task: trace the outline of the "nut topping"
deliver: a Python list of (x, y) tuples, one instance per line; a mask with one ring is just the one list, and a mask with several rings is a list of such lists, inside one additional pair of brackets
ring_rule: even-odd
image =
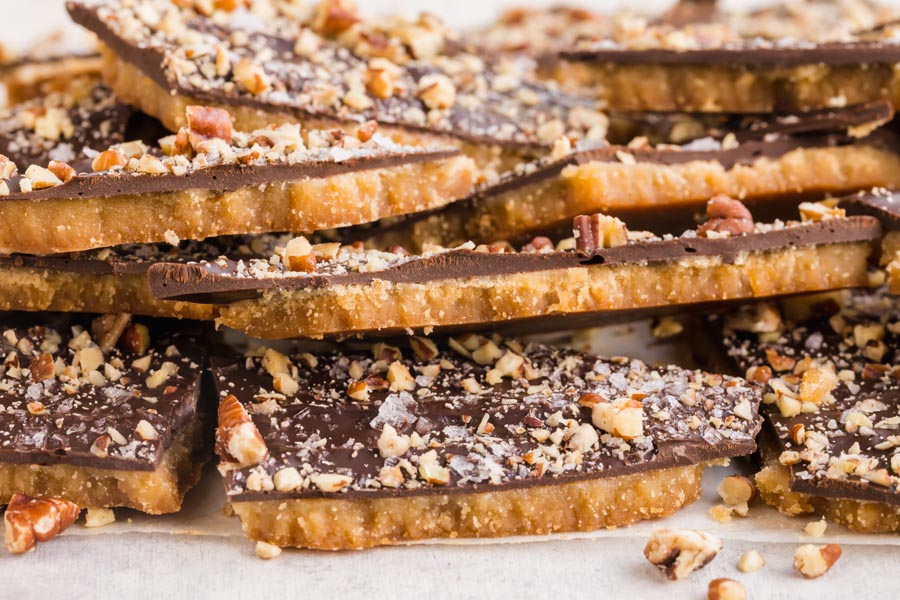
[(128, 160), (119, 152), (115, 150), (107, 150), (100, 153), (92, 162), (92, 170), (95, 172), (103, 172), (108, 171), (116, 167), (124, 166)]
[(48, 166), (48, 170), (63, 183), (66, 183), (75, 177), (76, 173), (75, 169), (65, 162), (55, 160), (51, 160)]
[(229, 395), (220, 401), (218, 412), (218, 428), (216, 434), (216, 450), (219, 455), (227, 458), (241, 467), (257, 464), (268, 456), (268, 450), (260, 434), (243, 405), (233, 395)]
[(316, 268), (316, 257), (312, 246), (305, 237), (298, 237), (290, 240), (285, 247), (282, 254), (284, 263), (290, 271), (300, 271), (310, 273), (315, 272)]
[(72, 525), (80, 514), (80, 508), (73, 503), (63, 499), (55, 498), (33, 497), (18, 493), (13, 495), (9, 502), (4, 516), (5, 528), (5, 541), (8, 552), (19, 554), (33, 550), (37, 543), (49, 541)]
[(575, 217), (573, 224), (573, 231), (578, 251), (590, 255), (601, 249), (622, 246), (628, 243), (628, 232), (623, 222), (619, 219), (602, 214), (582, 215)]
[(262, 67), (247, 57), (243, 57), (234, 67), (233, 71), (235, 81), (244, 89), (251, 94), (255, 95), (259, 95), (267, 91), (271, 88), (271, 83), (270, 79)]

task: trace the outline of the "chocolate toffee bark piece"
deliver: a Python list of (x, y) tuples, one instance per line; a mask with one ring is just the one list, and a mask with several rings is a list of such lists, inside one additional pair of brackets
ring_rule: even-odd
[(661, 231), (679, 231), (693, 223), (693, 213), (702, 210), (703, 203), (716, 194), (725, 194), (762, 207), (771, 219), (795, 215), (794, 208), (805, 197), (844, 193), (874, 186), (900, 185), (900, 159), (895, 134), (877, 127), (891, 118), (893, 111), (886, 103), (878, 102), (840, 109), (828, 109), (795, 115), (749, 120), (734, 132), (720, 131), (721, 139), (702, 138), (682, 146), (647, 146), (643, 139), (627, 146), (576, 146), (573, 150), (562, 140), (550, 158), (524, 166), (467, 200), (439, 213), (417, 215), (385, 224), (367, 233), (376, 247), (398, 244), (414, 250), (426, 243), (450, 245), (470, 240), (478, 243), (504, 239), (518, 244), (537, 234), (560, 235), (575, 215), (596, 212), (615, 215), (638, 227)]
[(726, 321), (724, 341), (729, 355), (746, 374), (764, 388), (765, 415), (768, 433), (764, 467), (755, 477), (763, 500), (789, 515), (820, 514), (859, 532), (900, 532), (900, 410), (900, 387), (897, 382), (897, 333), (900, 329), (900, 316), (895, 299), (878, 290), (848, 292), (784, 306), (782, 311), (772, 306), (741, 311)]
[(613, 110), (640, 110), (756, 113), (803, 110), (885, 99), (897, 105), (900, 101), (900, 78), (894, 73), (900, 58), (897, 21), (853, 33), (846, 25), (814, 32), (802, 39), (788, 37), (784, 38), (745, 37), (740, 29), (724, 23), (696, 24), (678, 28), (665, 23), (651, 25), (633, 20), (609, 38), (561, 54), (557, 77), (570, 86), (594, 86), (596, 93)]
[(86, 80), (97, 83), (100, 78), (101, 59), (96, 47), (96, 40), (89, 34), (72, 37), (71, 32), (57, 31), (35, 42), (20, 52), (11, 52), (0, 46), (0, 84), (5, 88), (7, 103), (12, 105), (41, 97), (49, 93), (64, 91), (70, 88), (73, 82)]
[(215, 260), (224, 256), (236, 261), (268, 257), (280, 246), (284, 246), (294, 236), (262, 234), (251, 236), (225, 236), (200, 242), (183, 240), (177, 247), (167, 244), (126, 245), (83, 252), (48, 256), (14, 255), (0, 258), (0, 310), (105, 313), (117, 310), (139, 315), (206, 320), (212, 320), (216, 313), (212, 304), (153, 298), (147, 277), (150, 266), (157, 263), (176, 264)]
[(710, 204), (710, 220), (697, 231), (660, 238), (645, 232), (627, 232), (621, 221), (602, 215), (577, 217), (575, 237), (556, 243), (540, 237), (517, 253), (508, 243), (433, 249), (415, 256), (397, 248), (387, 253), (334, 243), (312, 246), (304, 237), (293, 240), (272, 258), (243, 261), (223, 259), (196, 263), (152, 265), (149, 269), (150, 289), (156, 298), (231, 304), (217, 307), (218, 323), (258, 337), (271, 339), (369, 334), (388, 335), (410, 330), (501, 328), (507, 329), (570, 328), (719, 302), (862, 285), (867, 281), (867, 259), (880, 235), (879, 223), (871, 217), (835, 218), (814, 222), (755, 225), (747, 210), (737, 201), (719, 197)]
[(877, 188), (842, 198), (839, 205), (851, 214), (863, 214), (876, 217), (881, 221), (884, 232), (879, 263), (886, 271), (888, 288), (892, 294), (900, 294), (900, 195), (896, 192), (881, 188)]
[(235, 257), (260, 256), (233, 238), (223, 238), (205, 242), (183, 242), (174, 247), (166, 243), (146, 245), (127, 245), (84, 252), (45, 256), (20, 255), (0, 256), (0, 310), (104, 313), (123, 311), (133, 314), (150, 316), (210, 320), (214, 317), (213, 307), (208, 304), (161, 300), (152, 297), (147, 280), (147, 272), (150, 265), (159, 261), (187, 261), (216, 257), (225, 254)]
[(0, 377), (0, 502), (8, 502), (16, 493), (63, 498), (85, 507), (125, 506), (154, 514), (178, 511), (185, 492), (198, 480), (203, 454), (198, 405), (203, 358), (197, 339), (189, 335), (167, 332), (154, 324), (129, 323), (128, 315), (107, 315), (94, 321), (61, 319), (45, 324), (33, 318), (9, 317), (0, 337), (0, 353), (4, 357)]
[(3, 161), (0, 184), (0, 253), (56, 254), (125, 244), (208, 238), (212, 236), (280, 231), (308, 231), (370, 221), (389, 216), (436, 208), (472, 192), (473, 162), (455, 149), (400, 146), (377, 132), (377, 124), (365, 123), (351, 136), (340, 130), (301, 130), (299, 124), (273, 126), (251, 132), (233, 131), (228, 113), (219, 109), (195, 106), (188, 108), (188, 127), (159, 141), (160, 147), (150, 147), (140, 142), (126, 142), (93, 154), (93, 160), (30, 165), (21, 175), (13, 162)]
[(220, 394), (217, 446), (229, 501), (249, 537), (277, 545), (325, 549), (354, 549), (436, 537), (487, 537), (595, 530), (668, 515), (699, 497), (701, 471), (706, 463), (752, 452), (761, 420), (757, 413), (761, 393), (743, 380), (673, 367), (653, 368), (627, 357), (609, 360), (573, 351), (470, 335), (438, 344), (426, 338), (411, 338), (409, 349), (376, 344), (369, 353), (285, 354), (266, 348), (242, 358), (217, 361), (213, 369)]
[(298, 120), (306, 126), (327, 126), (376, 120), (398, 141), (433, 144), (437, 141), (454, 143), (484, 163), (502, 153), (517, 161), (542, 154), (561, 135), (604, 137), (605, 121), (589, 104), (528, 80), (528, 71), (511, 58), (495, 68), (475, 54), (464, 52), (450, 30), (428, 14), (413, 22), (397, 18), (371, 22), (363, 20), (349, 1), (326, 0), (305, 10), (286, 0), (254, 2), (250, 13), (236, 2), (210, 12), (189, 3), (172, 3), (167, 0), (140, 0), (128, 3), (109, 0), (84, 0), (67, 4), (74, 20), (97, 34), (106, 46), (104, 76), (111, 87), (123, 98), (159, 118), (173, 130), (184, 125), (184, 106), (199, 103), (229, 108), (239, 128), (252, 129), (274, 122)]

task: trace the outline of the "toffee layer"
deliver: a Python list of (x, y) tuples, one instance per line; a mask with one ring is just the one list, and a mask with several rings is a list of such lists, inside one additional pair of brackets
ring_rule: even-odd
[[(747, 29), (729, 27), (726, 23), (689, 25), (678, 30), (666, 22), (643, 27), (635, 23), (613, 33), (610, 39), (588, 42), (559, 54), (560, 61), (555, 66), (555, 76), (567, 86), (592, 87), (611, 109), (712, 112), (744, 112), (757, 113), (811, 109), (881, 99), (895, 103), (900, 98), (894, 68), (900, 58), (900, 46), (897, 42), (898, 21), (859, 23), (854, 30), (851, 18), (838, 19), (838, 25), (816, 33), (821, 23), (812, 24), (769, 34)], [(788, 19), (776, 18), (772, 22), (783, 24)]]
[[(312, 270), (292, 270), (282, 261), (274, 261), (268, 257), (240, 259), (223, 256), (214, 260), (168, 262), (162, 257), (148, 268), (151, 290), (157, 299), (190, 299), (222, 303), (223, 299), (262, 294), (265, 290), (320, 289), (343, 285), (367, 285), (377, 281), (393, 283), (424, 283), (489, 276), (513, 275), (588, 267), (644, 266), (659, 263), (675, 263), (694, 258), (714, 258), (725, 264), (736, 264), (748, 254), (814, 246), (873, 241), (878, 239), (882, 229), (874, 218), (861, 216), (797, 223), (761, 224), (750, 234), (704, 238), (691, 230), (678, 237), (668, 235), (659, 238), (643, 231), (623, 245), (577, 251), (573, 238), (555, 245), (545, 238), (540, 247), (530, 244), (517, 253), (511, 247), (498, 251), (486, 246), (467, 244), (457, 248), (442, 248), (419, 255), (410, 255), (402, 249), (395, 252), (364, 251), (351, 246), (333, 248), (334, 256), (317, 260)], [(311, 252), (323, 252), (328, 243), (313, 247)], [(556, 249), (567, 242), (573, 246), (571, 250)]]
[(326, 550), (360, 549), (431, 538), (491, 538), (520, 535), (542, 535), (628, 526), (641, 520), (665, 518), (700, 497), (702, 466), (684, 466), (604, 479), (564, 483), (513, 490), (491, 491), (469, 494), (420, 496), (405, 498), (305, 499), (299, 500), (242, 502), (231, 505), (249, 539), (278, 545)]
[[(170, 239), (204, 239), (212, 236), (275, 231), (311, 231), (376, 220), (383, 217), (431, 209), (466, 195), (471, 190), (472, 168), (468, 158), (450, 158), (428, 162), (417, 162), (364, 170), (350, 165), (336, 166), (338, 173), (323, 177), (273, 182), (222, 192), (191, 185), (182, 191), (151, 191), (131, 188), (133, 176), (91, 175), (78, 179), (89, 188), (68, 197), (65, 189), (72, 183), (32, 193), (40, 197), (38, 203), (25, 194), (18, 200), (11, 196), (0, 202), (0, 253), (56, 254), (125, 244), (161, 242)], [(182, 187), (182, 178), (173, 175), (145, 175), (156, 185)], [(246, 186), (254, 173), (237, 168), (225, 181)], [(93, 180), (104, 187), (102, 193), (116, 195), (91, 197)], [(215, 173), (205, 173), (211, 179), (219, 176)]]
[(884, 230), (879, 259), (879, 265), (886, 271), (888, 290), (894, 295), (900, 294), (900, 195), (896, 192), (883, 189), (873, 189), (842, 198), (839, 203), (850, 214), (869, 215), (879, 219)]
[[(793, 491), (791, 487), (792, 476), (790, 468), (780, 464), (777, 459), (777, 453), (762, 452), (769, 457), (764, 463), (762, 468), (755, 476), (756, 485), (762, 499), (785, 515), (796, 517), (807, 515), (818, 515), (861, 533), (894, 533), (900, 531), (900, 507), (888, 503), (865, 501), (847, 498), (821, 496)], [(763, 435), (759, 445), (766, 445), (766, 435)]]
[(554, 66), (551, 75), (565, 89), (576, 90), (588, 88), (593, 96), (605, 103), (610, 111), (644, 111), (760, 114), (774, 112), (788, 112), (880, 100), (887, 100), (894, 106), (900, 106), (900, 81), (893, 64), (867, 64), (864, 70), (857, 65), (830, 65), (818, 63), (793, 67), (737, 65), (668, 64), (646, 63), (624, 64), (601, 64), (564, 62)]
[(602, 323), (613, 323), (672, 313), (674, 308), (718, 310), (720, 302), (755, 299), (866, 284), (865, 264), (872, 247), (866, 242), (751, 255), (741, 265), (687, 259), (680, 264), (568, 270), (519, 275), (478, 277), (462, 282), (450, 280), (420, 284), (398, 284), (376, 281), (366, 286), (337, 286), (323, 290), (302, 290), (264, 293), (259, 299), (241, 301), (219, 307), (216, 323), (261, 338), (380, 336), (396, 335), (408, 331), (503, 329), (516, 332), (586, 327)]

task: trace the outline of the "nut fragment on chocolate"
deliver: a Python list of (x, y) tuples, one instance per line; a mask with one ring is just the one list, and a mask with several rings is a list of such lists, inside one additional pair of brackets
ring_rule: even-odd
[(859, 531), (900, 531), (900, 467), (896, 431), (900, 425), (900, 403), (898, 399), (896, 342), (898, 314), (894, 300), (882, 289), (835, 293), (829, 298), (815, 297), (784, 302), (782, 313), (802, 315), (799, 320), (782, 317), (779, 331), (758, 333), (725, 329), (724, 336), (726, 351), (741, 371), (769, 366), (773, 375), (759, 384), (765, 390), (766, 435), (763, 439), (765, 464), (755, 481), (763, 499), (789, 515), (818, 514)]
[(706, 209), (706, 221), (697, 228), (698, 235), (705, 237), (713, 237), (713, 235), (740, 235), (753, 233), (755, 226), (752, 215), (745, 205), (739, 200), (723, 195), (718, 195), (709, 200)]
[(220, 259), (177, 264), (162, 261), (149, 267), (150, 290), (159, 299), (218, 303), (219, 323), (261, 338), (321, 337), (361, 333), (386, 335), (412, 329), (502, 327), (565, 326), (661, 313), (676, 305), (691, 307), (707, 302), (754, 298), (862, 285), (867, 281), (868, 256), (881, 231), (874, 219), (866, 217), (754, 225), (754, 233), (737, 236), (699, 237), (694, 230), (677, 237), (625, 231), (620, 221), (609, 219), (615, 243), (610, 243), (610, 232), (592, 227), (587, 216), (588, 224), (573, 237), (555, 243), (548, 238), (537, 238), (517, 253), (509, 243), (452, 248), (433, 247), (421, 254), (364, 250), (356, 245), (339, 246), (316, 258), (316, 246), (295, 240), (296, 257), (284, 250), (268, 258), (244, 260)]
[[(755, 414), (759, 391), (742, 380), (672, 367), (652, 368), (639, 361), (623, 358), (607, 360), (586, 354), (498, 338), (469, 335), (436, 344), (436, 355), (419, 360), (406, 345), (361, 353), (337, 352), (315, 355), (314, 363), (301, 353), (289, 353), (275, 370), (272, 349), (253, 350), (244, 357), (215, 359), (213, 369), (223, 404), (243, 407), (267, 447), (269, 456), (240, 468), (230, 451), (222, 454), (228, 499), (251, 537), (279, 546), (323, 548), (357, 548), (429, 537), (491, 536), (589, 529), (618, 525), (674, 511), (682, 502), (669, 502), (677, 493), (628, 494), (635, 501), (623, 506), (619, 495), (639, 477), (652, 487), (665, 475), (687, 500), (696, 498), (698, 479), (687, 485), (686, 471), (719, 457), (751, 452), (759, 419)], [(643, 429), (625, 437), (593, 426), (592, 409), (578, 400), (587, 394), (633, 400), (641, 413)], [(392, 371), (411, 374), (410, 386), (371, 385), (366, 399), (356, 399), (345, 392), (353, 382), (388, 380)], [(290, 525), (273, 530), (266, 524), (277, 520), (286, 524), (319, 519), (322, 511), (345, 517), (327, 519), (327, 527), (312, 529)], [(285, 372), (298, 384), (290, 394), (272, 391), (274, 381)], [(545, 506), (523, 521), (506, 509), (512, 506)], [(358, 528), (356, 519), (376, 511), (380, 516), (369, 529)], [(748, 420), (733, 413), (736, 405), (748, 402), (753, 412)], [(577, 502), (548, 503), (556, 494), (577, 493)], [(408, 514), (429, 514), (429, 518), (407, 519)], [(456, 512), (463, 505), (470, 507), (471, 514)]]
[[(92, 329), (90, 320), (77, 318), (21, 316), (17, 322), (6, 321), (0, 341), (0, 354), (5, 358), (0, 368), (0, 406), (0, 431), (0, 502), (5, 502), (20, 492), (33, 496), (53, 496), (84, 506), (126, 506), (154, 514), (179, 510), (183, 494), (197, 481), (203, 454), (198, 405), (200, 373), (203, 356), (196, 337), (152, 327), (153, 344), (141, 354), (108, 345), (104, 354), (91, 330), (104, 334), (111, 319), (104, 319)], [(164, 373), (166, 386), (151, 386), (150, 378), (160, 378)]]

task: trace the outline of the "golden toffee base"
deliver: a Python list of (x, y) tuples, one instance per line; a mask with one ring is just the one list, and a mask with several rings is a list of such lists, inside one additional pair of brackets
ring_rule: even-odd
[(514, 489), (471, 493), (434, 494), (405, 497), (384, 497), (368, 499), (334, 499), (330, 498), (237, 502), (231, 504), (242, 523), (245, 532), (251, 539), (276, 545), (328, 550), (358, 549), (431, 538), (490, 538), (519, 535), (541, 535), (563, 532), (588, 531), (629, 525), (641, 520), (668, 516), (699, 498), (703, 465), (692, 465), (616, 477)]

